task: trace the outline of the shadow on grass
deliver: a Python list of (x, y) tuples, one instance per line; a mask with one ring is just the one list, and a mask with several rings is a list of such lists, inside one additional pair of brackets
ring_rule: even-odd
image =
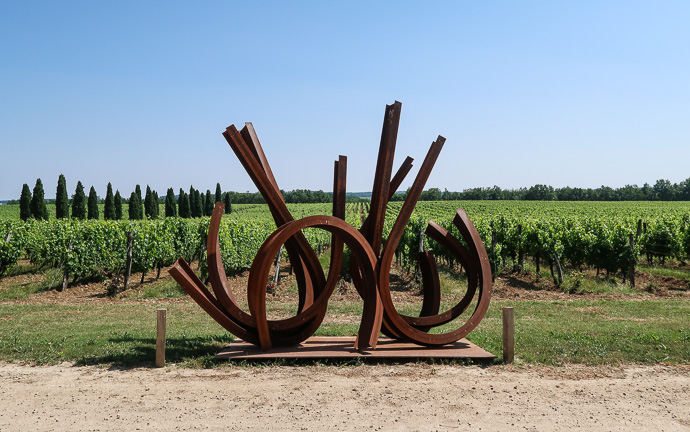
[(419, 286), (412, 280), (408, 278), (404, 278), (400, 275), (391, 272), (389, 279), (390, 291), (395, 292), (409, 292), (411, 291), (415, 293), (420, 291)]
[[(548, 290), (543, 287), (532, 281), (525, 280), (523, 275), (522, 278), (515, 274), (511, 274), (503, 277), (507, 285), (520, 289), (531, 291), (543, 291)], [(544, 275), (539, 277), (544, 278)]]
[[(467, 366), (472, 365), (486, 367), (502, 363), (497, 359), (489, 360), (484, 359), (476, 360), (469, 359), (421, 358), (406, 361), (378, 358), (366, 358), (362, 357), (351, 359), (325, 358), (252, 360), (227, 361), (215, 359), (221, 349), (236, 339), (230, 334), (217, 337), (209, 337), (177, 338), (167, 339), (166, 348), (166, 363), (175, 363), (188, 367), (211, 368), (229, 364), (244, 367), (295, 366), (326, 366), (349, 367), (364, 365), (387, 365), (410, 364), (449, 365)], [(100, 365), (109, 365), (109, 370), (123, 370), (141, 367), (154, 367), (156, 351), (154, 338), (131, 338), (125, 337), (109, 339), (109, 343), (118, 346), (126, 345), (124, 349), (100, 355), (86, 356), (75, 362), (75, 366)]]
[[(113, 350), (99, 355), (85, 356), (75, 362), (75, 366), (98, 365), (110, 364), (113, 369), (140, 367), (153, 367), (155, 363), (156, 349), (156, 342), (154, 338), (146, 338), (123, 337), (109, 339), (108, 342), (113, 345)], [(170, 338), (166, 340), (165, 358), (168, 363), (188, 363), (192, 366), (211, 367), (220, 362), (215, 361), (215, 356), (222, 347), (232, 342), (235, 338), (231, 334), (216, 336)]]

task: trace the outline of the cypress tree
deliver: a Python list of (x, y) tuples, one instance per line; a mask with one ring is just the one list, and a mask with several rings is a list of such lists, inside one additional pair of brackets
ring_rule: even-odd
[(135, 190), (137, 205), (136, 207), (138, 212), (135, 219), (142, 220), (144, 217), (144, 211), (142, 197), (141, 189), (139, 185), (137, 184), (135, 188)]
[(175, 200), (174, 192), (172, 188), (169, 188), (167, 191), (165, 203), (165, 217), (177, 217), (177, 208)]
[(115, 220), (115, 206), (111, 183), (109, 182), (107, 186), (107, 191), (104, 204), (104, 220)]
[(185, 194), (181, 187), (177, 198), (178, 209), (178, 213), (179, 217), (183, 218), (188, 217), (185, 215), (184, 202), (183, 204)]
[(221, 188), (219, 183), (217, 183), (215, 193), (215, 202), (223, 202), (222, 199), (222, 193)]
[(78, 181), (75, 191), (75, 193), (72, 197), (72, 213), (71, 215), (73, 219), (78, 219), (82, 220), (86, 218), (86, 198), (83, 187), (82, 182)]
[(24, 184), (22, 190), (20, 198), (20, 218), (23, 222), (27, 220), (31, 217), (31, 203), (32, 199), (31, 195), (31, 191), (28, 184)]
[(186, 217), (184, 213), (183, 205), (183, 201), (185, 193), (184, 192), (182, 188), (180, 188), (179, 191), (177, 199), (178, 212), (178, 216), (182, 218)]
[(229, 214), (232, 212), (231, 205), (231, 200), (230, 193), (226, 192), (224, 195), (224, 200), (225, 208), (224, 210), (225, 214)]
[(56, 207), (56, 218), (59, 219), (69, 218), (69, 204), (67, 191), (66, 186), (66, 180), (63, 174), (60, 174), (59, 177), (56, 192), (56, 199), (55, 203)]
[(190, 202), (189, 197), (180, 187), (179, 198), (178, 196), (179, 204), (179, 213), (180, 217), (185, 218), (190, 218), (191, 214), (190, 213)]
[(122, 220), (122, 199), (118, 189), (116, 191), (114, 199), (114, 210), (115, 214), (114, 219), (117, 220)]
[(204, 202), (205, 207), (204, 208), (204, 212), (205, 216), (210, 216), (213, 214), (214, 206), (214, 202), (210, 190), (207, 190)]
[(45, 199), (45, 195), (41, 179), (38, 178), (34, 187), (30, 205), (31, 211), (32, 216), (37, 220), (48, 220), (48, 213), (46, 204)]
[(195, 199), (196, 199), (195, 189), (191, 186), (190, 185), (189, 195), (188, 193), (190, 205), (190, 212), (189, 214), (191, 218), (196, 217), (195, 212), (196, 207), (196, 203)]
[(193, 217), (201, 217), (203, 214), (203, 200), (202, 196), (199, 191), (200, 190), (195, 190), (194, 193), (195, 198), (194, 199), (194, 206), (192, 207), (193, 213)]
[(95, 188), (91, 185), (90, 192), (88, 198), (88, 219), (99, 219), (98, 198)]
[(136, 220), (140, 219), (140, 204), (135, 191), (133, 191), (130, 196), (129, 200), (129, 204), (128, 215), (130, 220)]
[(160, 199), (157, 191), (156, 190), (152, 190), (153, 204), (153, 214), (156, 219), (159, 217), (160, 209), (159, 203), (159, 199)]
[(145, 197), (144, 202), (144, 206), (145, 214), (148, 219), (152, 219), (156, 216), (154, 216), (153, 204), (153, 200), (151, 188), (147, 185)]
[(195, 199), (197, 203), (197, 217), (201, 217), (204, 216), (205, 212), (205, 193), (204, 193), (199, 190), (195, 190), (195, 196), (198, 192), (198, 195)]
[(195, 189), (191, 188), (190, 189), (190, 193), (188, 194), (190, 203), (190, 218), (198, 217), (196, 215), (196, 206), (197, 208), (196, 201), (197, 197)]

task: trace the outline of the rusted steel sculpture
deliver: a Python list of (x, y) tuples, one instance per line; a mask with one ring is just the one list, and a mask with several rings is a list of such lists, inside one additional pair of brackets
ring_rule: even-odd
[[(457, 210), (454, 222), (466, 246), (442, 227), (430, 220), (425, 234), (453, 253), (466, 270), (468, 278), (467, 292), (455, 306), (439, 314), (441, 297), (439, 279), (434, 257), (431, 252), (419, 253), (418, 260), (422, 272), (423, 298), (420, 317), (401, 315), (393, 304), (389, 283), (390, 272), (394, 253), (445, 140), (441, 135), (432, 143), (385, 244), (382, 237), (387, 203), (412, 167), (412, 159), (408, 156), (393, 177), (392, 167), (402, 103), (396, 102), (386, 108), (369, 214), (359, 230), (345, 222), (346, 156), (340, 156), (334, 167), (333, 216), (321, 215), (295, 220), (288, 210), (252, 125), (248, 122), (240, 132), (232, 125), (225, 130), (224, 136), (267, 203), (278, 228), (263, 243), (252, 264), (248, 281), (248, 313), (241, 309), (228, 286), (221, 259), (218, 233), (224, 204), (217, 203), (210, 222), (207, 244), (207, 260), (212, 294), (183, 259), (179, 259), (170, 270), (171, 274), (192, 298), (223, 327), (238, 337), (267, 350), (273, 347), (297, 345), (312, 336), (324, 319), (328, 301), (337, 283), (343, 260), (343, 248), (346, 243), (352, 254), (350, 271), (355, 286), (364, 303), (360, 326), (355, 342), (355, 348), (360, 351), (376, 347), (380, 332), (393, 338), (426, 346), (440, 346), (460, 340), (478, 325), (488, 309), (492, 284), (490, 267), (486, 251), (476, 229), (462, 209)], [(266, 309), (266, 283), (273, 259), (284, 244), (299, 286), (299, 301), (296, 315), (290, 319), (268, 320)], [(300, 230), (309, 227), (319, 228), (332, 232), (330, 270), (326, 277), (313, 250)], [(440, 334), (429, 334), (430, 329), (452, 322), (469, 308), (476, 295), (477, 300), (473, 311), (465, 323), (455, 330)]]

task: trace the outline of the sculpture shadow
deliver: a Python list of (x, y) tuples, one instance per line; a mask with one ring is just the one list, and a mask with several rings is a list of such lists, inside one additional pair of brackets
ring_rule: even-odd
[[(75, 366), (98, 365), (111, 364), (110, 369), (123, 369), (139, 367), (153, 367), (155, 363), (156, 349), (156, 338), (116, 337), (107, 340), (113, 346), (112, 350), (103, 354), (86, 356), (76, 361)], [(189, 361), (193, 361), (201, 366), (210, 366), (214, 363), (213, 359), (222, 346), (230, 343), (236, 339), (230, 333), (221, 335), (189, 337), (167, 338), (166, 343), (166, 362), (175, 363)]]

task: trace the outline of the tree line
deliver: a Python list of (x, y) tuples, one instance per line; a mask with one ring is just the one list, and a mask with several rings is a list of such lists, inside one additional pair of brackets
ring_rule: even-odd
[[(104, 220), (122, 220), (123, 202), (128, 204), (128, 218), (134, 220), (159, 218), (159, 204), (165, 204), (165, 217), (179, 216), (185, 218), (207, 216), (212, 214), (215, 202), (224, 202), (226, 214), (231, 212), (231, 204), (261, 204), (266, 202), (259, 192), (222, 192), (218, 182), (214, 195), (208, 189), (205, 194), (191, 186), (188, 193), (181, 188), (176, 196), (172, 187), (168, 189), (165, 198), (159, 197), (158, 193), (147, 185), (145, 197), (142, 201), (141, 187), (137, 184), (129, 199), (122, 198), (118, 189), (113, 195), (112, 185), (108, 182), (105, 200), (99, 197), (92, 185), (87, 198), (82, 183), (78, 181), (74, 194), (68, 199), (65, 176), (59, 175), (55, 201), (57, 219), (71, 218), (76, 219), (100, 219), (98, 203), (104, 203)], [(480, 200), (527, 200), (550, 201), (690, 201), (690, 178), (679, 183), (672, 183), (668, 180), (660, 179), (652, 186), (646, 183), (641, 187), (630, 185), (615, 189), (607, 186), (596, 188), (560, 188), (539, 184), (527, 188), (505, 189), (495, 186), (488, 188), (470, 188), (456, 193), (446, 189), (432, 188), (422, 192), (419, 201)], [(38, 178), (32, 192), (28, 185), (24, 183), (19, 201), (21, 219), (48, 220), (48, 214), (42, 180)], [(291, 191), (281, 191), (286, 203), (332, 203), (332, 192), (298, 189)], [(368, 199), (353, 195), (347, 195), (346, 202), (367, 202)], [(390, 201), (403, 201), (408, 192), (396, 192)], [(8, 204), (16, 204), (17, 200), (10, 200)]]
[[(226, 214), (231, 212), (231, 196), (229, 192), (222, 193), (219, 182), (213, 195), (208, 189), (205, 194), (191, 186), (187, 194), (181, 187), (176, 197), (173, 188), (168, 188), (166, 197), (162, 198), (147, 185), (143, 201), (141, 188), (138, 183), (128, 199), (123, 199), (118, 189), (113, 193), (112, 183), (108, 183), (105, 199), (101, 199), (97, 194), (95, 189), (92, 185), (87, 198), (83, 184), (78, 180), (74, 193), (70, 200), (67, 193), (66, 180), (63, 174), (59, 174), (55, 202), (56, 219), (75, 219), (80, 220), (100, 218), (99, 204), (103, 204), (103, 220), (123, 220), (123, 204), (127, 204), (128, 220), (159, 219), (160, 204), (164, 204), (164, 217), (195, 218), (205, 216), (211, 216), (216, 202), (224, 202)], [(38, 220), (48, 220), (47, 204), (42, 180), (38, 178), (32, 191), (28, 185), (24, 183), (18, 204), (20, 208), (20, 220), (32, 218)], [(9, 201), (10, 205), (17, 201)]]
[[(431, 188), (423, 192), (420, 197), (420, 201), (465, 200), (524, 200), (547, 201), (690, 201), (690, 178), (678, 183), (672, 183), (668, 180), (660, 179), (653, 186), (646, 183), (641, 187), (634, 185), (629, 185), (619, 188), (604, 186), (595, 189), (571, 187), (557, 188), (547, 185), (538, 184), (528, 188), (510, 189), (502, 189), (496, 185), (490, 188), (472, 188), (459, 192), (442, 191), (437, 188)], [(397, 192), (390, 201), (404, 201), (407, 192)]]
[[(290, 191), (280, 190), (281, 193), (286, 203), (332, 203), (332, 192), (325, 192), (321, 190), (314, 191), (306, 189), (297, 189)], [(238, 204), (263, 204), (265, 201), (259, 192), (228, 192), (231, 197), (231, 202)], [(369, 202), (369, 198), (364, 198), (349, 194), (346, 197), (346, 202), (350, 203)]]

